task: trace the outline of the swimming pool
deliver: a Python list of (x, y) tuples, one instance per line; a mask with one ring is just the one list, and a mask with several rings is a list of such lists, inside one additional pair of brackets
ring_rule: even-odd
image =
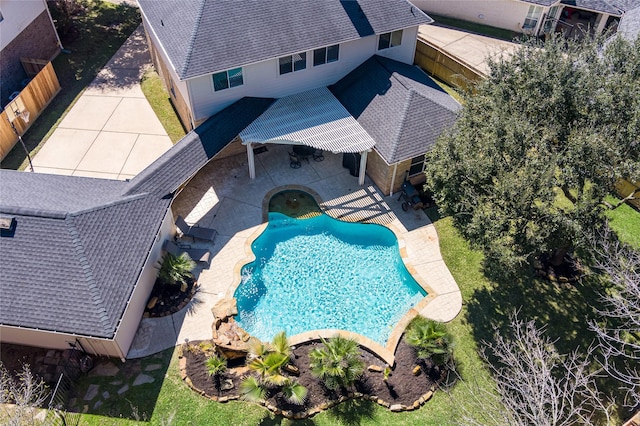
[(407, 311), (425, 297), (426, 293), (407, 270), (400, 256), (395, 234), (382, 225), (342, 222), (323, 214), (305, 218), (294, 218), (278, 212), (270, 212), (268, 226), (252, 245), (256, 260), (242, 267), (242, 280), (234, 294), (239, 312), (236, 319), (243, 329), (262, 340), (270, 341), (277, 332), (285, 330), (289, 336), (318, 329), (339, 329), (358, 333), (384, 346), (394, 326)]

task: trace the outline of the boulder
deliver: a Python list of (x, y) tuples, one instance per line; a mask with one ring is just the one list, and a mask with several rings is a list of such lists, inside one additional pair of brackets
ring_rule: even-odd
[(395, 412), (405, 411), (404, 410), (404, 406), (401, 404), (394, 404), (389, 407), (390, 411)]
[(300, 375), (300, 371), (299, 368), (291, 364), (287, 364), (283, 367), (284, 371), (285, 371), (295, 376), (299, 376)]
[(212, 309), (213, 314), (215, 319), (223, 320), (229, 317), (235, 316), (238, 312), (235, 297), (230, 299), (223, 299), (216, 303)]
[(368, 371), (373, 372), (383, 372), (383, 367), (376, 365), (370, 365), (367, 367)]
[(233, 389), (235, 387), (233, 382), (231, 379), (227, 379), (223, 381), (222, 381), (220, 389), (222, 390), (220, 391), (225, 391)]
[(153, 296), (149, 301), (147, 305), (147, 309), (153, 309), (156, 305), (158, 301), (158, 297), (157, 296)]
[(421, 367), (418, 365), (417, 365), (413, 368), (412, 372), (414, 376), (418, 376), (421, 372)]

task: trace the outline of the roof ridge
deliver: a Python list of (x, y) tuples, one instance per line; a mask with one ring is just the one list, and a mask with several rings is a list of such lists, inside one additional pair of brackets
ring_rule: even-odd
[(76, 251), (80, 265), (84, 273), (88, 287), (89, 292), (92, 298), (93, 304), (96, 308), (96, 313), (100, 322), (106, 331), (110, 328), (110, 324), (108, 314), (105, 303), (100, 294), (95, 278), (88, 260), (85, 254), (84, 246), (74, 223), (70, 220), (68, 223), (69, 232), (72, 238), (72, 243), (75, 251)]
[(60, 219), (65, 219), (68, 213), (65, 211), (59, 211), (43, 209), (36, 209), (28, 207), (8, 206), (0, 206), (0, 213), (7, 214), (13, 214), (21, 216), (39, 217), (43, 218)]
[(122, 197), (109, 202), (81, 210), (69, 213), (69, 217), (74, 217), (93, 212), (116, 206), (117, 205), (139, 200), (146, 197), (149, 193), (144, 192), (142, 193), (122, 196)]
[(393, 144), (394, 148), (391, 154), (392, 154), (390, 158), (395, 158), (399, 147), (399, 141), (402, 135), (402, 130), (404, 129), (404, 125), (407, 119), (409, 108), (413, 99), (415, 95), (419, 94), (412, 88), (408, 88), (408, 94), (406, 102), (404, 104), (401, 116), (401, 118), (398, 122), (399, 124), (395, 130), (396, 133), (393, 139)]
[(207, 0), (201, 0), (200, 6), (194, 27), (193, 27), (187, 50), (187, 54), (180, 74), (185, 76), (189, 67), (189, 63), (193, 53), (195, 42), (203, 15), (203, 11), (205, 7)]

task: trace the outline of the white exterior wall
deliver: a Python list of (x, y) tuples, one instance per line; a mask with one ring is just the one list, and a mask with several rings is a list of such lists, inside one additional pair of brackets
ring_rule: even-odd
[[(533, 4), (512, 0), (411, 0), (413, 4), (428, 14), (435, 14), (454, 18), (518, 32), (522, 32), (522, 26), (527, 15), (529, 7)], [(547, 12), (549, 8), (543, 7), (543, 14)]]
[[(161, 43), (159, 43), (158, 39), (151, 26), (144, 15), (142, 15), (145, 30), (148, 36), (152, 41), (153, 45), (156, 47), (155, 51), (160, 57), (160, 62), (164, 63), (169, 73), (174, 85), (174, 90), (179, 91), (183, 99), (188, 102), (189, 98), (187, 85), (185, 81), (180, 81), (178, 77), (173, 65), (170, 61)], [(170, 87), (166, 87), (167, 91), (169, 91)], [(161, 72), (161, 70), (157, 70), (155, 71)]]
[[(75, 343), (78, 339), (84, 348), (89, 353), (93, 355), (103, 355), (120, 358), (121, 353), (116, 342), (108, 339), (88, 338), (72, 334), (60, 333), (42, 330), (36, 330), (2, 325), (0, 328), (0, 340), (4, 343), (10, 343), (43, 348), (58, 349), (71, 349), (70, 344)], [(99, 352), (94, 352), (94, 348), (100, 348)]]
[(378, 36), (371, 36), (351, 42), (340, 44), (339, 61), (313, 67), (313, 50), (307, 52), (307, 69), (290, 73), (283, 75), (279, 75), (278, 58), (249, 65), (243, 67), (243, 85), (215, 92), (213, 88), (212, 74), (188, 80), (188, 91), (192, 96), (191, 101), (195, 121), (201, 120), (214, 114), (229, 105), (245, 96), (258, 97), (279, 98), (304, 91), (333, 84), (357, 67), (373, 55), (377, 54), (406, 63), (413, 64), (418, 27), (403, 29), (403, 38), (400, 46), (377, 51)]
[(0, 11), (4, 18), (0, 24), (0, 50), (2, 50), (36, 18), (46, 9), (44, 0), (0, 0)]
[(173, 237), (173, 217), (170, 209), (168, 209), (164, 218), (159, 232), (136, 285), (115, 335), (114, 339), (122, 351), (122, 360), (126, 357), (135, 335), (137, 331), (146, 305), (157, 277), (162, 254), (162, 245), (165, 240)]

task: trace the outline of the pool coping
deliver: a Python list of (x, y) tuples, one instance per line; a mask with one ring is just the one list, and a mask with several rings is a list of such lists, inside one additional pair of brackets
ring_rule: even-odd
[[(337, 335), (355, 340), (360, 345), (382, 358), (389, 366), (393, 366), (395, 362), (395, 351), (408, 324), (438, 296), (434, 289), (425, 282), (413, 265), (409, 262), (403, 234), (393, 223), (381, 225), (393, 232), (397, 239), (399, 252), (405, 266), (414, 279), (427, 294), (401, 317), (391, 331), (384, 346), (361, 334), (347, 330), (337, 329), (318, 329), (296, 334), (288, 337), (290, 344), (295, 345), (317, 340), (331, 338)], [(299, 190), (309, 193), (323, 212), (333, 218), (328, 212), (332, 209), (325, 206), (321, 196), (311, 188), (301, 185), (285, 185), (273, 189), (266, 194), (263, 200), (262, 207), (263, 223), (256, 227), (252, 233), (247, 237), (244, 243), (245, 257), (235, 263), (233, 273), (234, 279), (232, 285), (226, 290), (225, 299), (234, 299), (233, 295), (242, 281), (242, 268), (256, 259), (252, 249), (253, 242), (264, 232), (268, 225), (268, 209), (270, 199), (277, 193), (290, 190)]]

